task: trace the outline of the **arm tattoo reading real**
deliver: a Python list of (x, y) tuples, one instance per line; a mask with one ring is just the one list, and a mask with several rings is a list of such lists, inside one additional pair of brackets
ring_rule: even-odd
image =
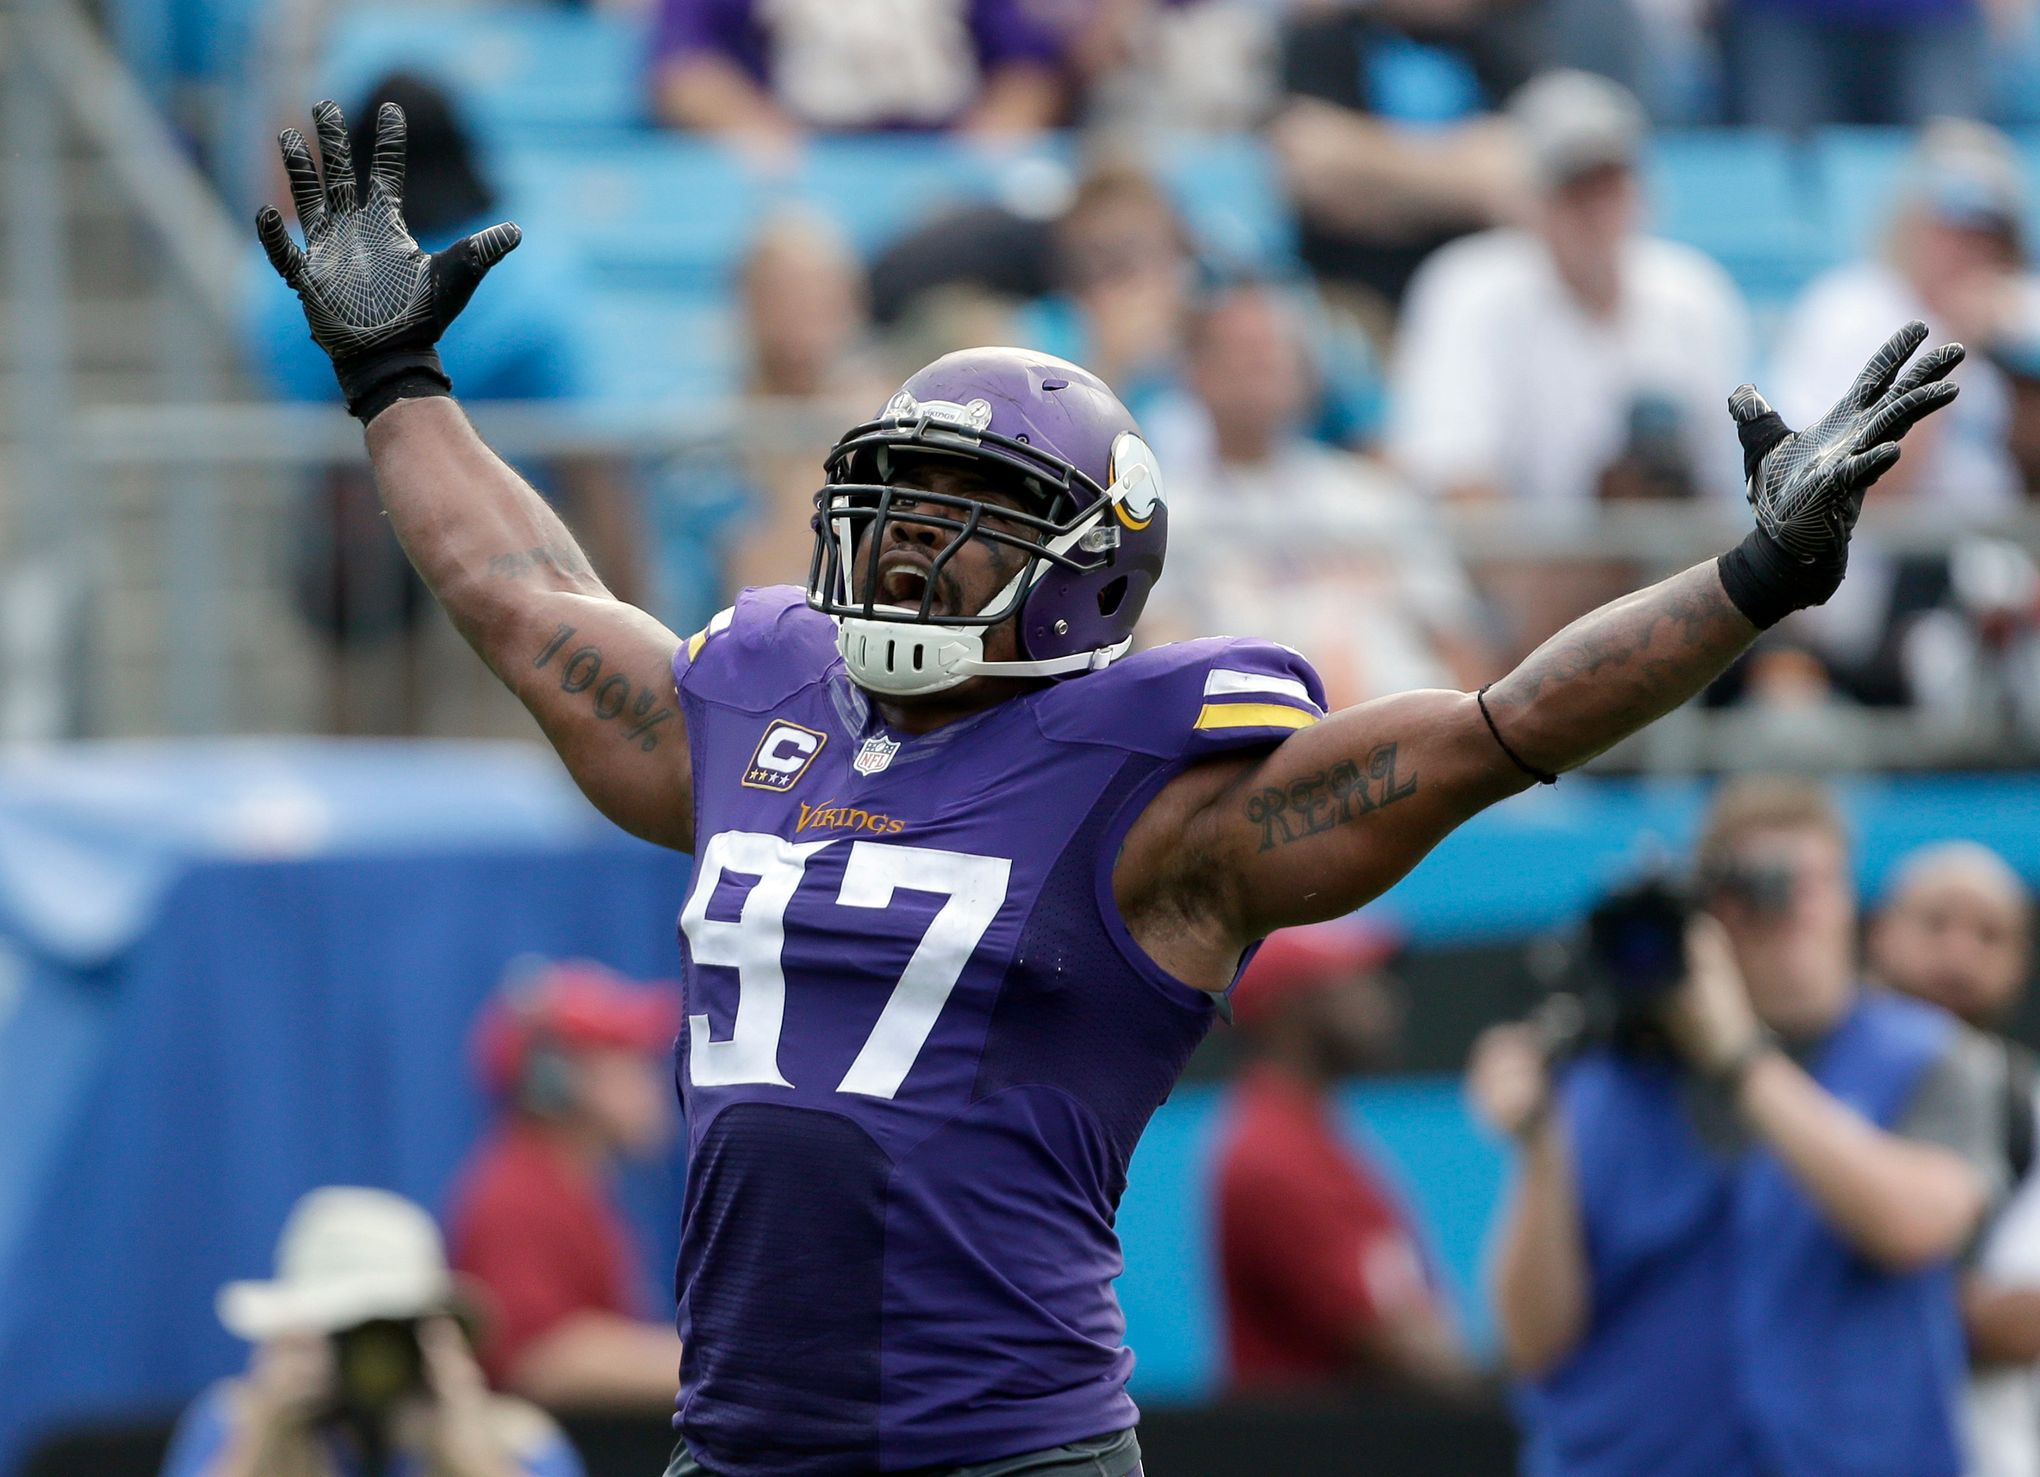
[(534, 669), (545, 670), (565, 651), (558, 668), (560, 690), (570, 694), (588, 694), (596, 717), (605, 722), (624, 718), (622, 737), (627, 741), (637, 741), (641, 750), (648, 753), (658, 747), (657, 727), (675, 716), (675, 708), (660, 706), (661, 693), (651, 687), (637, 687), (629, 676), (619, 672), (603, 676), (603, 656), (597, 647), (589, 644), (566, 650), (577, 628), (561, 623), (533, 662)]
[(1377, 745), (1362, 762), (1346, 760), (1278, 787), (1264, 786), (1251, 793), (1245, 803), (1246, 818), (1261, 829), (1260, 852), (1265, 852), (1329, 830), (1416, 794), (1419, 785), (1417, 775), (1397, 776), (1397, 743)]

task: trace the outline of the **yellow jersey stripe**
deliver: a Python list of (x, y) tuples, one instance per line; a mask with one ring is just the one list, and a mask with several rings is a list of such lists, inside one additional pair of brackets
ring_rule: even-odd
[(687, 643), (687, 655), (690, 662), (697, 658), (701, 649), (708, 637), (709, 632), (705, 629), (689, 637)]
[(1315, 714), (1275, 703), (1217, 703), (1203, 705), (1193, 726), (1200, 730), (1264, 727), (1299, 729), (1312, 725), (1319, 720)]

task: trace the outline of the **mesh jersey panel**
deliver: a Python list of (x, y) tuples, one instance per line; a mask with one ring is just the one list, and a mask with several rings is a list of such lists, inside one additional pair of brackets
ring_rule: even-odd
[[(760, 1466), (787, 1476), (845, 1470), (845, 1461), (878, 1467), (881, 1308), (886, 1188), (891, 1165), (871, 1137), (847, 1118), (808, 1109), (753, 1103), (732, 1105), (712, 1123), (696, 1149), (685, 1237), (698, 1249), (681, 1264), (715, 1265), (718, 1276), (691, 1289), (689, 1338), (683, 1345), (681, 1378), (687, 1435), (705, 1462), (714, 1467), (725, 1437), (741, 1452), (747, 1470)], [(685, 1401), (686, 1390), (713, 1389), (714, 1400)], [(785, 1443), (774, 1447), (760, 1432), (785, 1432)]]

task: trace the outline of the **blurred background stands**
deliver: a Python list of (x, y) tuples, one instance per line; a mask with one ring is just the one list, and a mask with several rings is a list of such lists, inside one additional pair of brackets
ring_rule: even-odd
[[(1375, 368), (1397, 350), (1393, 294), (1353, 297), (1339, 277), (1309, 288), (1307, 263), (1324, 264), (1313, 160), (1346, 169), (1381, 139), (1381, 170), (1441, 163), (1472, 120), (1497, 138), (1514, 81), (1574, 59), (1627, 77), (1660, 117), (1721, 117), (1719, 86), (1675, 107), (1677, 44), (1645, 14), (1622, 64), (1560, 0), (1502, 17), (1425, 0), (1359, 20), (1343, 7), (1076, 3), (1041, 10), (1057, 43), (1055, 129), (828, 131), (809, 123), (774, 153), (654, 125), (653, 15), (619, 8), (513, 4), (443, 7), (109, 3), (100, 17), (112, 54), (68, 3), (24, 8), (15, 69), (54, 103), (13, 168), (18, 182), (65, 200), (62, 231), (17, 221), (8, 242), (19, 371), (9, 397), (19, 548), (37, 549), (33, 575), (10, 580), (8, 729), (24, 733), (368, 729), (517, 734), (523, 722), (475, 673), (434, 612), (423, 613), (412, 698), (393, 713), (337, 699), (319, 636), (291, 614), (292, 549), (307, 538), (297, 476), (354, 463), (352, 435), (333, 415), (265, 406), (274, 377), (243, 335), (247, 304), (288, 308), (242, 238), (245, 208), (277, 193), (267, 139), (317, 94), (353, 105), (397, 69), (446, 88), (503, 215), (521, 221), (534, 248), (505, 264), (497, 298), (559, 301), (554, 398), (488, 426), (514, 460), (598, 469), (626, 514), (575, 519), (612, 581), (686, 626), (741, 580), (800, 577), (797, 454), (772, 475), (738, 471), (761, 448), (823, 447), (851, 405), (928, 353), (995, 335), (1106, 360), (1120, 343), (1180, 344), (1192, 308), (1240, 276), (1289, 282), (1313, 296), (1314, 436), (1364, 452), (1395, 402)], [(1656, 131), (1640, 144), (1645, 228), (1718, 261), (1753, 310), (1759, 375), (1797, 297), (1824, 273), (1876, 254), (1919, 181), (1907, 130), (1826, 126), (1800, 134), (1704, 125)], [(877, 263), (879, 321), (844, 340), (858, 367), (824, 400), (774, 385), (743, 286), (752, 251), (795, 213), (838, 236), (854, 265)], [(1520, 509), (1442, 510), (1444, 531), (1479, 573), (1482, 554), (1606, 555), (1645, 575), (1717, 549), (1741, 515), (1702, 499), (1640, 508), (1599, 506), (1589, 528), (1558, 530)], [(1868, 763), (2001, 760), (2035, 723), (2011, 697), (1964, 690), (1960, 721), (1916, 722), (1906, 684), (1864, 696), (1843, 672), (1837, 753)], [(1112, 174), (1156, 181), (1186, 232), (1180, 277), (1122, 278), (1110, 234), (1083, 293), (1059, 298), (1060, 216)], [(1981, 529), (2007, 532), (1934, 598), (1995, 661), (2034, 626), (2027, 500), (2017, 494), (1990, 509)], [(1732, 701), (1741, 693), (1808, 701), (1774, 663), (1765, 681), (1730, 686), (1714, 719), (1684, 718), (1605, 761), (1675, 768), (1764, 757), (1791, 722)], [(1225, 107), (1177, 98), (1163, 73), (1184, 46), (1230, 80)], [(1889, 498), (1885, 547), (1947, 551), (1958, 530)], [(1522, 209), (1503, 143), (1493, 146), (1495, 191), (1457, 230)], [(2040, 360), (2008, 348), (1995, 357), (2015, 409), (2034, 401)], [(1322, 517), (1316, 506), (1239, 520), (1276, 549)], [(2004, 463), (2030, 476), (2035, 415), (2023, 409), (2000, 424)], [(1278, 66), (1285, 47), (1296, 63), (1337, 54), (1359, 68), (1358, 92)], [(2032, 70), (1998, 88), (1987, 107), (2017, 125), (2040, 88)], [(937, 253), (999, 263), (1000, 272), (926, 278), (930, 231)], [(2029, 20), (2001, 18), (1995, 65), (2016, 71)], [(1175, 348), (1156, 361), (1158, 395), (1190, 388)], [(1492, 609), (1484, 636), (1501, 652), (1530, 639)], [(2030, 175), (2040, 140), (2015, 131), (2006, 158)], [(743, 536), (746, 519), (790, 531), (763, 542)], [(1343, 143), (1304, 138), (1337, 115)], [(1153, 291), (1175, 279), (1172, 327)], [(1285, 631), (1306, 648), (1340, 632)]]

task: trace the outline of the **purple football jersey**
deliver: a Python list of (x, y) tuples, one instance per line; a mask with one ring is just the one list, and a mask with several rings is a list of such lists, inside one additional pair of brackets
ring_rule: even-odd
[(1120, 1430), (1138, 1415), (1124, 1388), (1133, 1362), (1112, 1283), (1123, 1266), (1113, 1220), (1136, 1140), (1216, 1014), (1212, 997), (1161, 972), (1130, 939), (1111, 896), (1112, 861), (1127, 829), (1162, 783), (1202, 757), (1269, 746), (1321, 716), (1324, 692), (1305, 660), (1274, 643), (1223, 639), (1162, 647), (1027, 694), (921, 737), (892, 732), (842, 670), (832, 623), (783, 586), (748, 592), (675, 658), (692, 749), (698, 852), (681, 920), (687, 1014), (676, 1063), (690, 1146), (677, 1289), (683, 1360), (678, 1426), (704, 1464), (731, 1477), (804, 1477), (978, 1462)]

